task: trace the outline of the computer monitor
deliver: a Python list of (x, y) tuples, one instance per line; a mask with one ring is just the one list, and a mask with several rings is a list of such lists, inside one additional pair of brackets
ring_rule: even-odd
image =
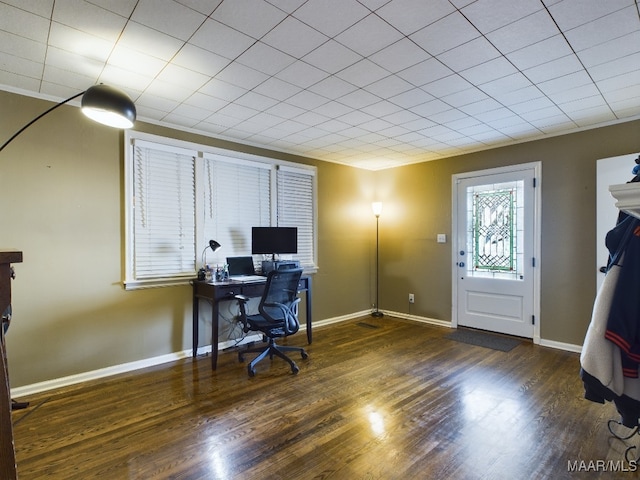
[(297, 227), (252, 227), (252, 254), (267, 254), (271, 255), (282, 254), (293, 254), (297, 253)]

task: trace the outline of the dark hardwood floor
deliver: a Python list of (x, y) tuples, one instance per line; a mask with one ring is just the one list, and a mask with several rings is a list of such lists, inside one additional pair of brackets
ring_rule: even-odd
[[(147, 479), (411, 479), (638, 478), (632, 464), (623, 463), (626, 447), (637, 442), (638, 434), (626, 443), (610, 436), (606, 421), (618, 418), (614, 407), (584, 401), (577, 354), (536, 346), (526, 341), (507, 353), (445, 339), (452, 330), (389, 318), (367, 318), (315, 329), (308, 361), (295, 358), (301, 373), (292, 375), (286, 363), (277, 358), (259, 363), (256, 376), (251, 379), (233, 351), (221, 354), (216, 372), (210, 371), (210, 358), (190, 359), (31, 396), (31, 408), (12, 413), (19, 479)], [(287, 343), (302, 345), (306, 340), (303, 333), (290, 338)], [(618, 472), (603, 472), (617, 467)]]

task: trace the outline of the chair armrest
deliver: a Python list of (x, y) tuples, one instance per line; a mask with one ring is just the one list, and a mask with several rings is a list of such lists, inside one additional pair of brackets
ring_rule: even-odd
[(243, 295), (239, 294), (234, 296), (234, 299), (238, 300), (240, 302), (245, 303), (249, 302), (250, 298), (250, 297)]

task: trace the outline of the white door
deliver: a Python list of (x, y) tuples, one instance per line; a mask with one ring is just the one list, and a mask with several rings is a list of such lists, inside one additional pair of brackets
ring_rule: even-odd
[(629, 182), (633, 177), (632, 170), (635, 165), (635, 159), (639, 157), (637, 153), (597, 160), (597, 184), (596, 188), (597, 202), (597, 216), (596, 221), (597, 225), (596, 238), (597, 251), (596, 264), (596, 285), (598, 292), (605, 275), (600, 271), (600, 267), (606, 267), (608, 260), (609, 253), (605, 245), (605, 238), (608, 231), (615, 227), (619, 211), (615, 206), (615, 200), (609, 191), (609, 186)]
[(533, 339), (538, 309), (537, 294), (539, 279), (535, 266), (535, 254), (539, 244), (539, 221), (537, 217), (539, 198), (536, 193), (539, 189), (535, 188), (536, 175), (540, 167), (539, 163), (456, 175), (453, 180), (455, 210), (454, 233), (454, 324)]

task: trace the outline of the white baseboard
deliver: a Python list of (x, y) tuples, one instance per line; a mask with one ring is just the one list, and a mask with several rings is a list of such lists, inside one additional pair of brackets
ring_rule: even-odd
[[(72, 385), (150, 367), (191, 357), (192, 349), (168, 354), (100, 369), (36, 383), (11, 389), (11, 398), (18, 398)], [(370, 313), (367, 311), (318, 321), (313, 324), (314, 329), (324, 326), (357, 318)], [(261, 341), (261, 335), (252, 335), (243, 339), (239, 345), (253, 341)], [(197, 348), (197, 355), (210, 353), (212, 349), (210, 345)], [(219, 351), (235, 345), (234, 341), (219, 342)], [(306, 331), (306, 325), (302, 322), (301, 331)]]
[[(91, 371), (59, 378), (11, 389), (11, 398), (18, 398), (72, 385), (150, 367), (191, 357), (192, 349), (168, 354)], [(453, 328), (452, 322), (391, 311), (381, 312), (389, 316), (432, 325)], [(314, 329), (370, 315), (371, 311), (368, 310), (322, 320), (313, 323)], [(582, 346), (542, 339), (539, 345), (579, 353), (581, 353)], [(261, 335), (252, 335), (245, 338), (239, 345), (253, 341), (261, 340)], [(197, 355), (211, 353), (211, 345), (198, 348)], [(235, 342), (231, 341), (219, 343), (219, 350), (234, 346)], [(307, 330), (304, 322), (301, 326), (301, 331)]]

